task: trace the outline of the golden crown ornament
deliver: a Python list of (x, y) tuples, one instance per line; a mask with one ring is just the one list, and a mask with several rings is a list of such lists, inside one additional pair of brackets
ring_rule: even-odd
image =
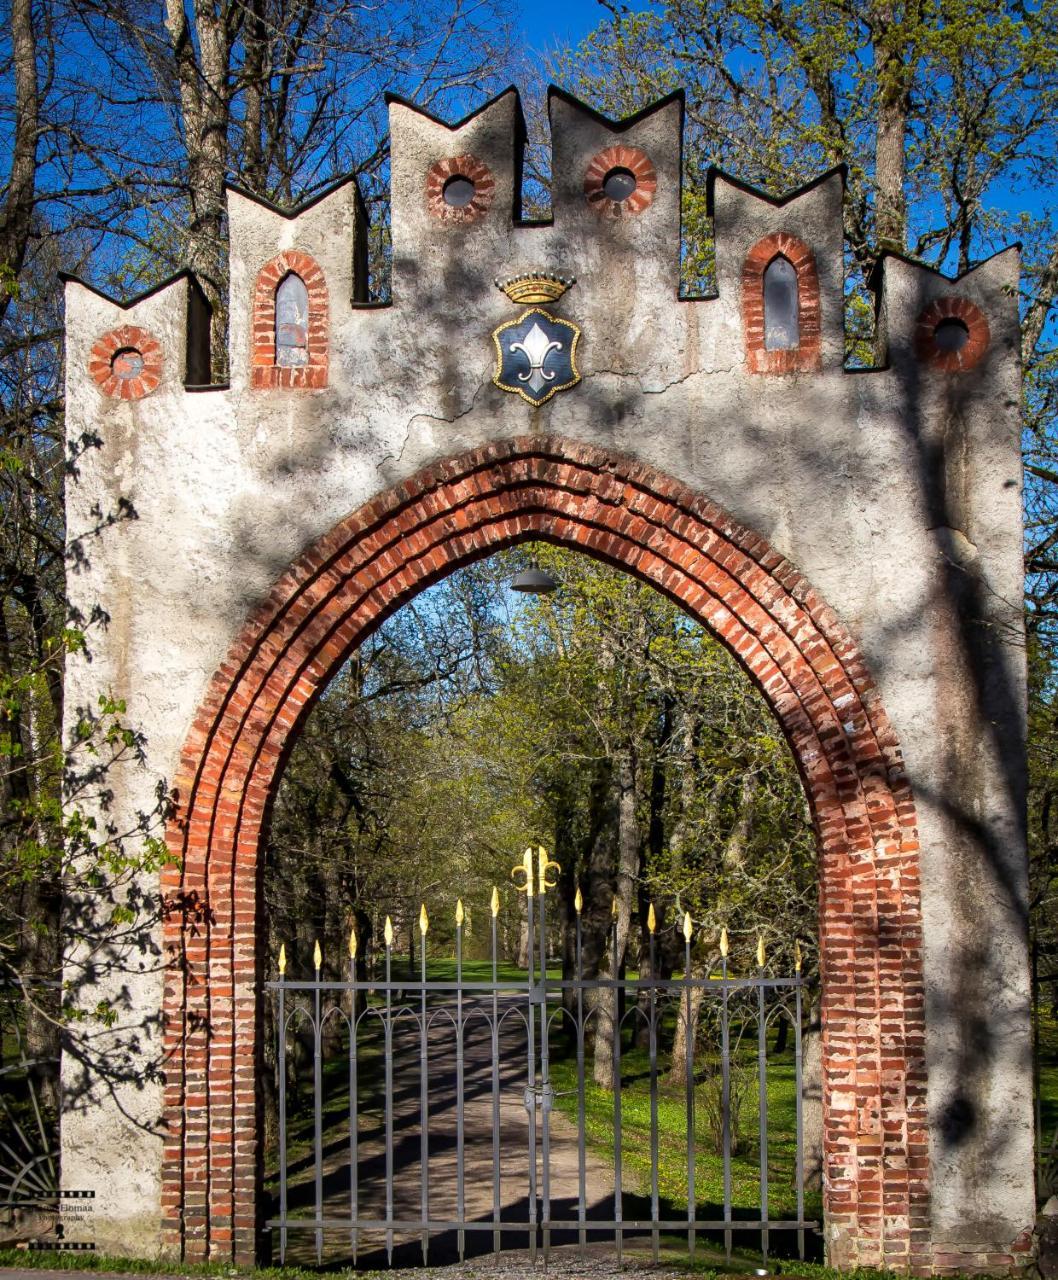
[(532, 272), (503, 279), (497, 278), (495, 282), (496, 286), (507, 295), (509, 299), (519, 305), (546, 303), (557, 301), (575, 282), (575, 277), (558, 275), (554, 273)]

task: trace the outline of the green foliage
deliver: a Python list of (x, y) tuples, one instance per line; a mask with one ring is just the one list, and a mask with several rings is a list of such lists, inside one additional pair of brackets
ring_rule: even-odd
[[(735, 954), (751, 955), (762, 932), (778, 964), (788, 963), (795, 937), (810, 944), (815, 934), (815, 843), (799, 778), (779, 728), (733, 658), (681, 610), (648, 586), (576, 553), (538, 546), (538, 561), (563, 583), (555, 596), (519, 599), (504, 586), (526, 557), (512, 552), (461, 571), (387, 622), (324, 694), (292, 756), (276, 805), (266, 883), (273, 957), (282, 941), (304, 966), (316, 937), (325, 939), (325, 963), (344, 964), (345, 940), (354, 922), (364, 947), (378, 937), (385, 914), (412, 948), (420, 900), (429, 905), (433, 954), (450, 939), (455, 901), (485, 903), (493, 885), (510, 886), (509, 872), (526, 843), (544, 843), (563, 862), (565, 897), (591, 877), (615, 875), (612, 805), (614, 761), (629, 748), (635, 753), (639, 893), (666, 906), (669, 935), (686, 909), (711, 938), (728, 925)], [(484, 928), (468, 938), (468, 955), (486, 942)]]
[[(64, 746), (51, 697), (50, 667), (61, 666), (64, 654), (83, 650), (87, 638), (80, 628), (64, 627), (50, 641), (38, 666), (0, 671), (0, 779), (7, 799), (0, 824), (0, 966), (8, 979), (31, 976), (36, 980), (57, 978), (60, 955), (52, 911), (63, 896), (68, 899), (66, 946), (74, 952), (91, 937), (91, 954), (144, 925), (145, 907), (153, 919), (157, 907), (128, 894), (142, 876), (153, 874), (171, 858), (160, 832), (167, 812), (167, 798), (160, 792), (153, 812), (138, 815), (123, 827), (109, 815), (109, 777), (111, 770), (142, 759), (138, 736), (126, 718), (126, 702), (104, 693), (75, 719), (70, 743)], [(40, 948), (27, 948), (27, 935), (46, 943), (50, 963), (42, 969)], [(40, 888), (49, 889), (49, 911), (42, 910)]]

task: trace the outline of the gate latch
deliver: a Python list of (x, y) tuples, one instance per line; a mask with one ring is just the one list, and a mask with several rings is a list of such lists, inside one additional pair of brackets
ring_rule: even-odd
[(532, 1088), (525, 1088), (523, 1096), (523, 1102), (527, 1112), (532, 1112), (536, 1106), (544, 1112), (550, 1112), (553, 1108), (554, 1091), (550, 1083), (545, 1083)]

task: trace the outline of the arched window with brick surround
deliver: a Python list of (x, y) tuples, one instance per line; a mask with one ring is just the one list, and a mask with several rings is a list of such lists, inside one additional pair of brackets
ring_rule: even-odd
[(252, 342), (252, 385), (256, 388), (319, 388), (327, 386), (329, 313), (326, 283), (322, 270), (311, 256), (301, 251), (288, 250), (264, 265), (258, 273), (254, 296)]
[(810, 247), (788, 233), (778, 232), (759, 241), (747, 254), (742, 273), (742, 306), (748, 370), (753, 373), (778, 374), (816, 371), (821, 368), (820, 290), (814, 256)]
[(308, 294), (304, 282), (298, 274), (291, 272), (281, 282), (276, 291), (275, 344), (275, 364), (280, 367), (292, 367), (308, 365)]

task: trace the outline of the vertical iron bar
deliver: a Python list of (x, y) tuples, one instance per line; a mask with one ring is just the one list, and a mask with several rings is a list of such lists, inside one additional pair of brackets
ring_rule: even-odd
[(464, 1163), (464, 1048), (463, 993), (463, 966), (462, 955), (463, 925), (459, 921), (456, 928), (457, 1035), (457, 1100), (457, 1217), (459, 1224), (457, 1235), (458, 1254), (460, 1262), (465, 1259), (465, 1233), (463, 1226), (465, 1214)]
[[(533, 905), (533, 884), (530, 878), (527, 891), (528, 941), (527, 952), (528, 967), (527, 1040), (527, 1080), (526, 1105), (528, 1112), (528, 1145), (529, 1163), (528, 1208), (529, 1212), (528, 1233), (530, 1260), (535, 1265), (537, 1246), (537, 1168), (535, 1020), (533, 1008), (535, 977), (535, 925)], [(530, 863), (529, 876), (533, 876), (533, 869)]]
[(614, 1200), (615, 1242), (618, 1266), (623, 1265), (623, 1229), (621, 1225), (623, 1218), (622, 1171), (621, 1048), (619, 1013), (620, 1005), (618, 983), (617, 944), (617, 923), (615, 919), (612, 929), (612, 947), (611, 970), (613, 984), (611, 989), (612, 1003), (611, 1009), (612, 1029), (612, 1079), (614, 1099), (614, 1173), (615, 1177)]
[[(385, 1094), (384, 1105), (385, 1127), (385, 1166), (386, 1222), (391, 1223), (393, 1219), (393, 1116), (392, 1007), (391, 972), (392, 944), (387, 940), (385, 951), (385, 968), (386, 990), (384, 1030), (384, 1080)], [(387, 1225), (385, 1236), (388, 1266), (392, 1264), (394, 1234), (392, 1227)]]
[(429, 1233), (429, 1075), (426, 980), (426, 935), (422, 934), (420, 946), (420, 968), (421, 980), (420, 1003), (420, 1201), (421, 1223), (421, 1248), (424, 1266), (428, 1264)]
[(769, 1234), (767, 1225), (768, 1217), (767, 1110), (767, 1069), (766, 1056), (767, 1052), (765, 1014), (764, 972), (762, 967), (758, 972), (758, 1065), (759, 1099), (760, 1175), (760, 1203), (762, 1224), (761, 1237), (762, 1259), (766, 1266), (768, 1258)]
[(805, 1241), (804, 1222), (804, 1164), (803, 1141), (802, 1056), (802, 999), (801, 974), (799, 968), (796, 974), (797, 984), (795, 991), (795, 1090), (796, 1120), (796, 1185), (798, 1229), (798, 1252), (800, 1260), (804, 1260)]
[(547, 996), (547, 947), (546, 924), (546, 873), (542, 853), (539, 896), (540, 1000), (541, 1103), (542, 1179), (542, 1213), (544, 1266), (548, 1266), (550, 1250), (550, 1229), (548, 1225), (550, 1214), (550, 1125), (549, 1036)]
[(286, 1027), (285, 1004), (285, 975), (281, 974), (278, 995), (278, 1037), (277, 1056), (279, 1077), (278, 1082), (279, 1171), (280, 1183), (279, 1193), (280, 1205), (280, 1265), (284, 1265), (287, 1245), (287, 1153), (286, 1130), (287, 1126), (286, 1103)]
[(689, 928), (685, 937), (685, 1069), (687, 1148), (687, 1183), (688, 1251), (692, 1261), (695, 1253), (696, 1235), (693, 1224), (696, 1217), (696, 1163), (695, 1104), (693, 1062), (692, 1010), (691, 965), (691, 941)]
[(585, 1030), (583, 996), (582, 941), (582, 927), (581, 914), (578, 909), (576, 916), (575, 954), (577, 987), (576, 994), (577, 1024), (578, 1138), (578, 1201), (579, 1241), (582, 1257), (586, 1257), (586, 1182), (585, 1087)]
[(349, 1121), (350, 1129), (350, 1201), (352, 1258), (355, 1267), (358, 1253), (359, 1232), (357, 1224), (358, 1218), (358, 1071), (357, 1048), (358, 1018), (358, 996), (356, 982), (356, 958), (350, 957), (350, 982), (352, 987), (350, 999), (349, 1095), (350, 1099)]
[[(730, 1039), (728, 973), (727, 957), (723, 956), (721, 961), (722, 983), (722, 1005), (721, 1024), (722, 1046), (722, 1108), (723, 1164), (723, 1215), (725, 1224), (730, 1223), (732, 1214), (731, 1132), (730, 1119)], [(726, 1260), (730, 1263), (732, 1252), (732, 1229), (725, 1225), (725, 1248)]]
[(317, 967), (315, 975), (314, 1004), (315, 1017), (314, 1028), (314, 1157), (315, 1163), (314, 1192), (316, 1228), (314, 1233), (317, 1265), (321, 1264), (323, 1248), (322, 1215), (322, 1146), (322, 1037), (320, 971)]
[(501, 1207), (499, 1080), (499, 1043), (498, 960), (497, 916), (495, 912), (492, 916), (491, 943), (492, 947), (492, 1080), (492, 1142), (493, 1164), (493, 1242), (495, 1259), (498, 1263), (501, 1249), (501, 1233), (499, 1227)]
[(656, 947), (654, 934), (651, 930), (649, 940), (649, 953), (651, 980), (652, 984), (649, 990), (649, 1024), (650, 1104), (652, 1251), (654, 1264), (658, 1264), (660, 1240), (658, 1223), (660, 1219), (659, 1190), (658, 1078), (657, 1067), (657, 987), (653, 985), (656, 981)]

